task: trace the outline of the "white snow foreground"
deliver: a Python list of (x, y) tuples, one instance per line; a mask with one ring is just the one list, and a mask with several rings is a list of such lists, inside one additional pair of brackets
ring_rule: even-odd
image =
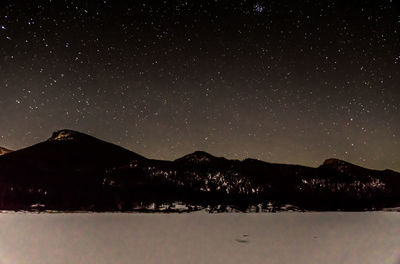
[(17, 213), (0, 214), (0, 263), (36, 264), (41, 263), (63, 264), (70, 263), (82, 264), (113, 263), (117, 264), (134, 263), (177, 263), (229, 263), (308, 264), (313, 263), (336, 264), (340, 263), (363, 264), (399, 264), (400, 244), (400, 214), (392, 212), (343, 213), (339, 212), (323, 213), (231, 214), (210, 214), (202, 212), (196, 212), (191, 214), (124, 214), (116, 213), (80, 214), (45, 214)]

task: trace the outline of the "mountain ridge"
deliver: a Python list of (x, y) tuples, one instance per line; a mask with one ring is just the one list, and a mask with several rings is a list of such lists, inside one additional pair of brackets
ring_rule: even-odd
[[(44, 141), (72, 141), (82, 139), (90, 139), (101, 140), (95, 137), (75, 130), (69, 129), (63, 129), (52, 132), (51, 137)], [(224, 157), (218, 157), (211, 154), (203, 150), (197, 150), (192, 152), (172, 161), (181, 161), (191, 159), (196, 159), (193, 157), (200, 157), (202, 161), (207, 161), (221, 159), (230, 160)], [(366, 168), (341, 159), (335, 158), (326, 158), (320, 166), (339, 166), (337, 165), (346, 166), (353, 166), (366, 169), (378, 171), (391, 171), (396, 173), (400, 173), (390, 168), (380, 169), (376, 169)], [(272, 164), (311, 167), (313, 166), (298, 164), (278, 163), (265, 161), (255, 158), (251, 158), (249, 157), (239, 161), (253, 160)], [(3, 155), (7, 153), (21, 150), (22, 149), (14, 150), (10, 150), (4, 147), (0, 147), (0, 156), (4, 153)], [(124, 148), (129, 151), (134, 153), (132, 150)], [(144, 158), (142, 155), (135, 153), (136, 154)], [(109, 144), (115, 145), (115, 144), (106, 142)], [(44, 142), (40, 142), (39, 144)], [(116, 145), (121, 148), (120, 146)]]
[(148, 159), (134, 152), (77, 131), (65, 129), (54, 132), (48, 140), (0, 157), (0, 210), (34, 210), (33, 205), (41, 204), (43, 209), (56, 210), (81, 210), (104, 211), (159, 210), (177, 202), (186, 204), (188, 208), (213, 208), (218, 211), (223, 211), (227, 208), (238, 208), (243, 211), (255, 208), (260, 211), (279, 210), (289, 204), (300, 210), (368, 210), (400, 206), (400, 173), (389, 170), (371, 170), (337, 159), (328, 159), (316, 168), (298, 165), (270, 163), (255, 159), (233, 160), (215, 156), (203, 151), (196, 151), (173, 161), (168, 161)]

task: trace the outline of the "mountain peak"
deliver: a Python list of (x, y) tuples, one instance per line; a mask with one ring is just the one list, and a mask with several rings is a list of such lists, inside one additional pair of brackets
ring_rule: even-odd
[(357, 172), (357, 173), (361, 173), (362, 171), (366, 171), (369, 169), (366, 169), (357, 165), (338, 159), (334, 158), (332, 158), (324, 161), (323, 166), (326, 166), (332, 168), (337, 171), (344, 173), (353, 174)]
[(194, 163), (207, 163), (215, 159), (216, 159), (216, 157), (206, 152), (202, 151), (196, 151), (194, 152), (184, 156), (183, 157), (176, 160), (177, 161), (182, 161)]
[(325, 160), (323, 164), (323, 165), (334, 166), (332, 167), (345, 166), (349, 165), (351, 164), (347, 162), (339, 159), (334, 158), (330, 158), (330, 159)]
[(66, 129), (62, 129), (64, 130), (60, 130), (55, 132), (54, 131), (49, 141), (74, 141), (82, 138), (83, 137), (88, 136), (84, 134), (76, 131)]
[(6, 154), (10, 152), (11, 152), (13, 151), (2, 147), (0, 147), (0, 156)]

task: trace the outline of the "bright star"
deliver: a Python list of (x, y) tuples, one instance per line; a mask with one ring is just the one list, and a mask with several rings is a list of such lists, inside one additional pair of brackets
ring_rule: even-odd
[(264, 7), (263, 6), (259, 4), (255, 4), (253, 7), (254, 11), (261, 13), (264, 9)]

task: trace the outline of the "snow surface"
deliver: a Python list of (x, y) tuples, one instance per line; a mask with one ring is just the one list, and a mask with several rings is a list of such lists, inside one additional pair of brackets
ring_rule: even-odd
[(39, 263), (82, 263), (86, 264), (103, 263), (218, 263), (317, 264), (349, 263), (354, 264), (400, 264), (400, 213), (387, 212), (343, 213), (338, 212), (326, 213), (297, 213), (243, 214), (239, 213), (211, 214), (197, 212), (188, 214), (125, 214), (115, 213), (91, 214), (87, 213), (63, 214), (0, 213), (0, 263), (34, 264)]

